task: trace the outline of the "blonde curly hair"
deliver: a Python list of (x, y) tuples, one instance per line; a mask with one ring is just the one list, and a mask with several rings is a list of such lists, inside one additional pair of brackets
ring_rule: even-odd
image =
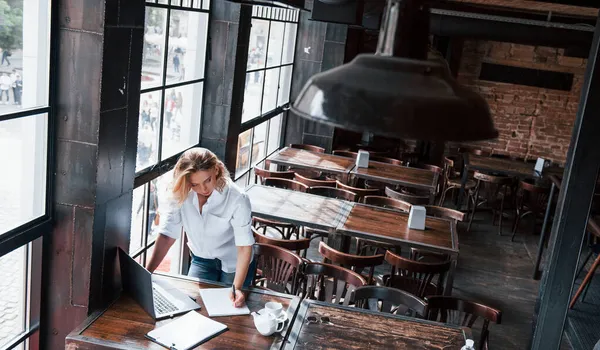
[(204, 148), (196, 147), (188, 150), (181, 155), (174, 168), (174, 179), (172, 187), (172, 194), (174, 199), (181, 205), (186, 199), (191, 189), (189, 177), (197, 171), (206, 171), (216, 168), (216, 189), (221, 193), (226, 186), (230, 175), (224, 164), (214, 153), (209, 150)]

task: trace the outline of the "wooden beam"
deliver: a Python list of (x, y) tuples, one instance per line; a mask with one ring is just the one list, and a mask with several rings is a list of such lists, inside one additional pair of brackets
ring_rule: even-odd
[(571, 292), (576, 276), (578, 262), (594, 191), (600, 162), (600, 149), (597, 145), (598, 130), (600, 130), (600, 118), (596, 118), (600, 111), (600, 18), (598, 18), (589, 56), (578, 110), (564, 173), (562, 188), (559, 196), (550, 243), (548, 264), (541, 283), (538, 304), (538, 316), (534, 318), (534, 331), (531, 348), (535, 350), (551, 350), (560, 348)]
[[(589, 17), (597, 17), (600, 5), (597, 5), (596, 8), (583, 7), (568, 5), (546, 2), (526, 0), (448, 0), (448, 2), (475, 4), (480, 5), (512, 9), (535, 12), (551, 12), (555, 14), (559, 14)], [(574, 2), (576, 0), (570, 0)]]

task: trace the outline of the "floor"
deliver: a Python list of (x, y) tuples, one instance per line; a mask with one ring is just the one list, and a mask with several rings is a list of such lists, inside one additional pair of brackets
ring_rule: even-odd
[[(505, 220), (503, 236), (499, 236), (497, 226), (491, 226), (491, 214), (485, 212), (476, 214), (471, 231), (466, 233), (466, 224), (459, 224), (459, 235), (460, 255), (454, 286), (453, 295), (492, 306), (502, 311), (502, 323), (498, 325), (494, 324), (490, 326), (490, 344), (492, 349), (528, 349), (532, 329), (532, 316), (538, 291), (539, 282), (531, 278), (537, 245), (538, 236), (532, 236), (530, 222), (524, 220), (514, 243), (510, 241), (510, 226), (513, 220)], [(318, 243), (315, 241), (308, 253), (308, 259), (320, 260), (317, 249)], [(563, 337), (562, 350), (572, 349), (567, 337)], [(378, 269), (379, 273), (386, 272)]]

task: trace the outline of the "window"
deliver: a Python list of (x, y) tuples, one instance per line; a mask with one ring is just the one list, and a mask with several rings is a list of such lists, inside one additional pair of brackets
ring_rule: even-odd
[(252, 168), (278, 149), (280, 144), (284, 108), (288, 106), (290, 93), (299, 11), (294, 9), (274, 8), (262, 6), (253, 6), (252, 17), (252, 26), (250, 34), (245, 84), (241, 131), (238, 140), (236, 170), (235, 175), (236, 183), (244, 186), (253, 180)]
[[(205, 74), (210, 0), (171, 0), (169, 5), (167, 0), (148, 1), (146, 6), (145, 31), (142, 64), (141, 90), (135, 187), (133, 195), (131, 232), (129, 252), (138, 262), (145, 265), (151, 255), (157, 234), (155, 230), (160, 221), (160, 208), (164, 201), (163, 195), (172, 178), (172, 168), (180, 154), (200, 143), (202, 108)], [(183, 243), (177, 241), (157, 271), (180, 273), (180, 259)]]
[(53, 133), (50, 87), (51, 0), (0, 0), (0, 49), (0, 162), (11, 167), (0, 174), (0, 348), (29, 349), (38, 347), (36, 334), (39, 328), (39, 304), (41, 289), (41, 236), (52, 229), (50, 217), (52, 199), (49, 191), (50, 171), (53, 167), (53, 158), (49, 152)]

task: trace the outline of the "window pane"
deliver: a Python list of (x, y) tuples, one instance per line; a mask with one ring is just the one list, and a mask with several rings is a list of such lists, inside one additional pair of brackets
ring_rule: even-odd
[[(206, 10), (209, 10), (210, 8), (210, 0), (202, 0), (202, 8)], [(194, 0), (197, 1), (201, 1), (199, 0)]]
[(277, 107), (277, 98), (279, 79), (279, 68), (274, 68), (266, 71), (263, 97), (262, 108), (262, 114), (271, 111)]
[(266, 67), (265, 66), (266, 52), (266, 48), (269, 25), (269, 21), (264, 20), (252, 19), (252, 25), (249, 42), (249, 49), (247, 65), (247, 70), (252, 70)]
[(133, 190), (132, 206), (131, 229), (130, 237), (129, 254), (131, 254), (138, 250), (142, 245), (142, 241), (143, 237), (142, 233), (143, 229), (144, 209), (146, 203), (144, 199), (144, 190), (145, 186), (141, 186)]
[[(160, 207), (167, 207), (167, 200), (169, 197), (168, 189), (173, 179), (173, 170), (172, 170), (151, 181), (150, 204), (150, 210), (149, 212), (152, 220), (148, 220), (152, 225), (150, 233), (149, 242), (157, 237), (159, 232), (156, 230), (161, 221), (161, 212)], [(161, 211), (165, 213), (165, 210)]]
[(288, 102), (289, 102), (292, 74), (292, 65), (281, 67), (281, 74), (279, 84), (280, 89), (278, 96), (278, 105), (280, 106)]
[(237, 152), (236, 169), (236, 173), (235, 177), (237, 178), (238, 176), (249, 168), (250, 160), (250, 141), (252, 129), (250, 129), (239, 135), (238, 140)]
[(236, 184), (243, 189), (247, 186), (247, 184), (249, 176), (250, 175), (246, 174), (234, 182), (236, 183)]
[(284, 31), (285, 23), (281, 22), (271, 22), (270, 34), (269, 41), (267, 63), (267, 67), (277, 66), (281, 64), (282, 46), (283, 48)]
[(265, 144), (266, 140), (267, 125), (268, 121), (265, 121), (259, 125), (254, 128), (253, 142), (252, 153), (252, 167), (258, 162), (263, 160), (265, 156), (266, 146)]
[(145, 28), (143, 52), (142, 72), (141, 81), (141, 89), (145, 89), (162, 85), (165, 41), (166, 26), (167, 10), (153, 7), (147, 5), (145, 15)]
[(282, 118), (281, 114), (270, 119), (267, 154), (270, 154), (279, 148), (280, 143), (281, 125)]
[(199, 143), (203, 88), (203, 82), (165, 90), (165, 104), (163, 126), (162, 153), (163, 160)]
[(15, 112), (23, 108), (29, 108), (48, 105), (49, 69), (49, 55), (50, 1), (20, 1), (6, 1), (1, 11), (0, 21), (1, 25), (0, 46), (0, 114)]
[(282, 59), (282, 64), (292, 63), (294, 59), (295, 45), (297, 25), (292, 23), (285, 23), (285, 31)]
[(172, 10), (170, 17), (170, 24), (168, 44), (169, 48), (167, 70), (167, 84), (176, 83), (182, 81), (199, 79), (204, 77), (206, 49), (208, 18), (208, 14), (199, 12)]
[(26, 307), (26, 280), (27, 273), (26, 269), (27, 253), (27, 246), (23, 246), (1, 257), (0, 258), (0, 347), (3, 347), (15, 337), (25, 331)]
[(159, 117), (160, 113), (160, 106), (162, 98), (162, 93), (158, 91), (141, 94), (140, 100), (137, 153), (136, 164), (136, 171), (139, 171), (158, 162)]
[(4, 121), (0, 122), (0, 164), (4, 164), (4, 170), (0, 172), (0, 235), (12, 229), (28, 222), (45, 214), (46, 187), (47, 147), (47, 114), (42, 114)]
[(256, 72), (246, 73), (246, 83), (244, 97), (242, 119), (242, 123), (252, 119), (259, 116), (261, 111), (262, 90), (263, 86), (264, 75), (264, 71), (254, 71)]

